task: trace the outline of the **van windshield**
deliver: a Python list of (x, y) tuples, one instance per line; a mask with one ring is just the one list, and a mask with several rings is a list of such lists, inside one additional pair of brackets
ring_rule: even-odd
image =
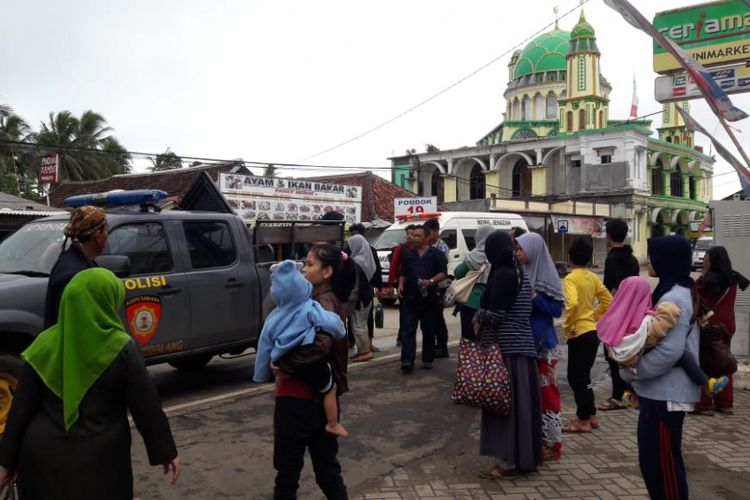
[(390, 229), (383, 232), (373, 245), (376, 250), (391, 250), (396, 246), (406, 241), (406, 229), (398, 228), (396, 229)]
[(700, 239), (696, 241), (696, 249), (699, 250), (706, 251), (712, 247), (713, 245), (713, 240), (711, 239), (706, 240)]
[(31, 275), (36, 274), (48, 275), (62, 250), (63, 230), (67, 220), (58, 221), (36, 222), (27, 224), (3, 241), (0, 245), (0, 273), (15, 273)]

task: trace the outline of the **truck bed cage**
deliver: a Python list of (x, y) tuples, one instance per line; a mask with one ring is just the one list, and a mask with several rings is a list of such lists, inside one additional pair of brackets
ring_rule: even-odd
[(344, 248), (345, 238), (345, 221), (311, 221), (289, 220), (257, 220), (253, 228), (253, 245), (256, 251), (256, 255), (261, 255), (260, 247), (272, 247), (275, 260), (282, 260), (286, 258), (294, 258), (298, 256), (298, 250), (303, 247), (308, 247), (317, 242), (329, 242), (340, 248)]

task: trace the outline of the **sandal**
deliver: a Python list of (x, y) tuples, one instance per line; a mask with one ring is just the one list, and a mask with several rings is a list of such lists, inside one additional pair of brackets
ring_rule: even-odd
[(627, 405), (622, 402), (617, 400), (611, 397), (606, 400), (607, 401), (597, 406), (597, 409), (603, 411), (609, 411), (627, 409)]
[(725, 415), (732, 416), (730, 415), (734, 415), (734, 413), (732, 408), (717, 408), (717, 411)]
[(490, 469), (478, 472), (479, 476), (486, 479), (492, 479), (497, 480), (515, 476), (517, 473), (517, 469), (503, 469), (498, 466), (495, 466)]
[(579, 420), (575, 420), (561, 427), (561, 431), (567, 433), (592, 433), (592, 425), (588, 422), (583, 422)]

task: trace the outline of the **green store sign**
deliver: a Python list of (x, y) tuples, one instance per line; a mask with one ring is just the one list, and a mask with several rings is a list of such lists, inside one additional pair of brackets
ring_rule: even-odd
[[(653, 23), (656, 29), (666, 37), (676, 42), (704, 66), (729, 63), (735, 61), (750, 59), (750, 7), (742, 0), (730, 0), (697, 5), (660, 13), (655, 16)], [(668, 53), (654, 42), (654, 72), (662, 73), (680, 69), (680, 64)]]

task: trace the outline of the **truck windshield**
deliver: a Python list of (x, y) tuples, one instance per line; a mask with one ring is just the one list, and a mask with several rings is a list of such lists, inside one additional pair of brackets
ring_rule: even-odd
[(49, 221), (45, 222), (34, 222), (27, 224), (3, 241), (0, 245), (0, 273), (19, 273), (31, 275), (49, 274), (61, 251), (62, 242), (64, 238), (63, 231), (66, 221)]
[(373, 245), (376, 250), (391, 250), (396, 246), (406, 241), (406, 233), (404, 229), (399, 228), (397, 229), (391, 229), (383, 232)]

